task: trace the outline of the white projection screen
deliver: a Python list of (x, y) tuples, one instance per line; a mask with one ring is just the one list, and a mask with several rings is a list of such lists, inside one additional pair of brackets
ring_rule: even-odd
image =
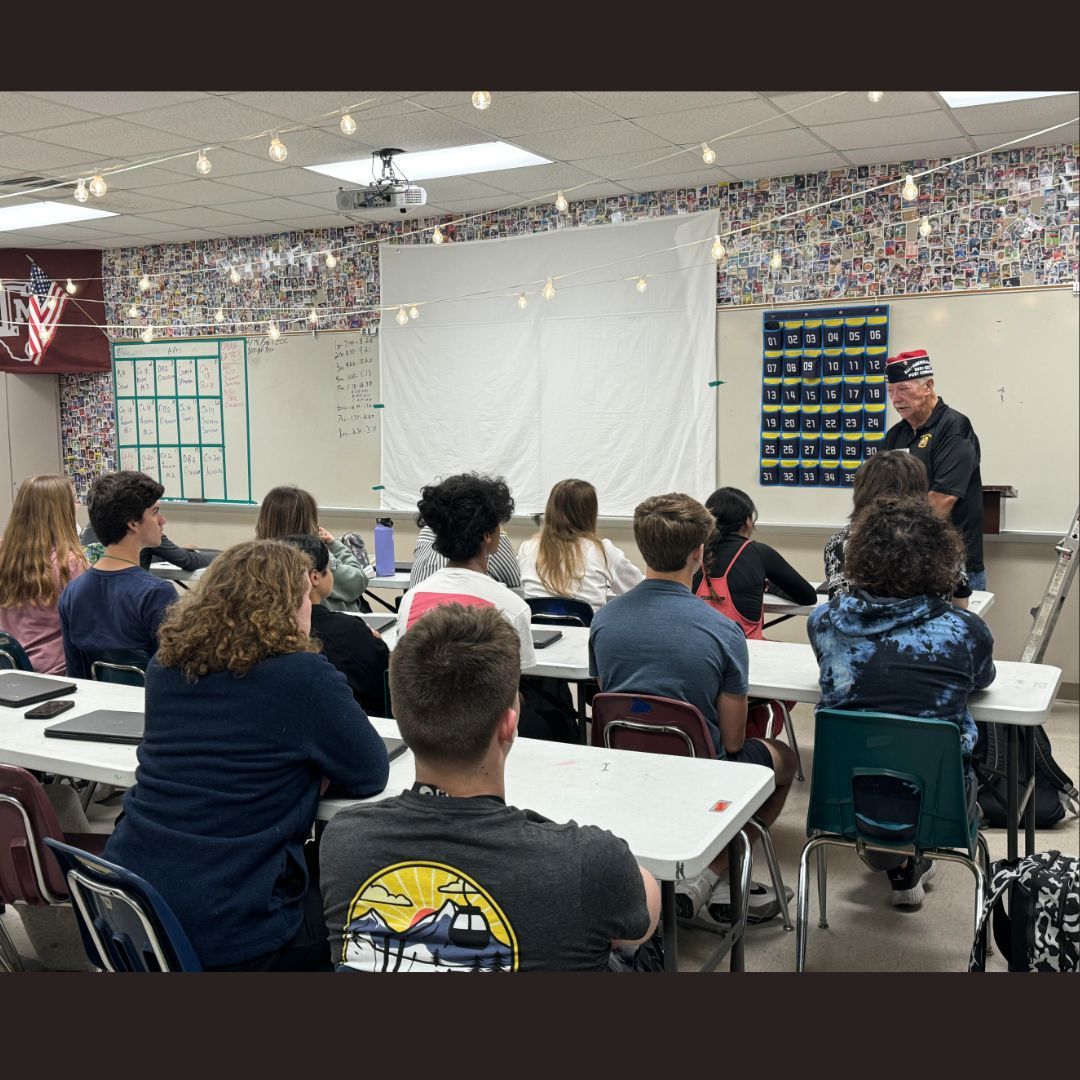
[[(383, 313), (380, 326), (383, 509), (414, 510), (420, 488), (439, 477), (471, 470), (505, 475), (521, 515), (542, 511), (552, 484), (561, 479), (581, 477), (597, 487), (601, 516), (630, 516), (643, 497), (680, 490), (704, 499), (716, 485), (715, 398), (715, 265), (710, 250), (719, 215), (713, 211), (631, 223), (583, 227), (513, 238), (439, 245), (379, 246)], [(418, 317), (398, 326), (396, 305), (418, 305)], [(557, 295), (547, 301), (540, 293), (549, 275)], [(525, 291), (528, 304), (519, 309), (517, 295)], [(638, 278), (645, 277), (645, 292), (636, 289)]]

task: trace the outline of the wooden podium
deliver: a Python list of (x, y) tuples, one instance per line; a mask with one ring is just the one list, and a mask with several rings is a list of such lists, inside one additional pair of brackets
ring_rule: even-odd
[(1004, 518), (1003, 499), (1017, 498), (1018, 492), (1014, 487), (1007, 485), (997, 486), (983, 485), (982, 489), (984, 518), (982, 530), (984, 534), (1000, 534)]

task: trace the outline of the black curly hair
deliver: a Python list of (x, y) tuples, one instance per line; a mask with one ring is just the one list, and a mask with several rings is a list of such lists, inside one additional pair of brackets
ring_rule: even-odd
[(434, 547), (437, 552), (453, 562), (462, 562), (474, 558), (482, 547), (485, 535), (493, 533), (500, 524), (510, 520), (516, 505), (504, 478), (468, 473), (447, 477), (438, 484), (423, 487), (418, 504), (417, 525), (428, 525), (435, 533)]

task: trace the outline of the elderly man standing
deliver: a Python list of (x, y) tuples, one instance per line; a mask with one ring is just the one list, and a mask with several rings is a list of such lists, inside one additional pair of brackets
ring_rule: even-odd
[(908, 451), (924, 463), (929, 474), (929, 504), (942, 517), (952, 521), (963, 534), (966, 552), (965, 565), (972, 590), (986, 590), (987, 581), (983, 558), (983, 512), (979, 441), (968, 418), (945, 403), (936, 393), (931, 362), (925, 349), (900, 353), (887, 361), (888, 396), (901, 419), (886, 432), (883, 449)]

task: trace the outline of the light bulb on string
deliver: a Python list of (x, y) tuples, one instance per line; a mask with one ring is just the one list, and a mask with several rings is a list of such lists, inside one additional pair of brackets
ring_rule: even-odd
[(218, 307), (215, 313), (214, 317), (216, 322), (224, 322), (225, 318), (225, 313), (223, 307)]
[(492, 97), (490, 91), (484, 90), (477, 90), (472, 93), (472, 104), (478, 111), (483, 111), (490, 107), (492, 101)]
[(273, 137), (269, 147), (269, 156), (275, 161), (280, 163), (285, 161), (288, 152), (286, 147), (276, 133)]
[(780, 269), (782, 266), (782, 257), (779, 250), (775, 250), (770, 259), (770, 265), (771, 269), (776, 270)]
[(433, 244), (438, 245), (442, 244), (445, 238), (440, 228), (436, 226), (433, 231), (431, 239)]
[(132, 303), (127, 310), (127, 316), (133, 319), (139, 317), (139, 310), (138, 306), (134, 303)]
[(551, 277), (548, 277), (542, 291), (542, 295), (545, 300), (552, 300), (556, 294), (556, 291)]
[(138, 281), (138, 287), (141, 291), (146, 292), (150, 290), (152, 286), (151, 280), (147, 274), (145, 272)]
[(342, 133), (348, 136), (355, 133), (357, 126), (355, 121), (348, 112), (344, 112), (341, 118), (339, 126)]
[(907, 174), (904, 184), (901, 190), (901, 196), (906, 201), (912, 201), (918, 198), (918, 189), (914, 182), (912, 174)]
[(332, 251), (328, 251), (325, 260), (325, 264), (328, 269), (334, 269), (338, 264), (338, 260)]
[(271, 340), (278, 340), (280, 337), (280, 331), (275, 321), (271, 320), (268, 324), (268, 335)]
[(212, 164), (204, 151), (200, 151), (195, 164), (196, 170), (202, 175), (207, 175), (211, 172)]
[(714, 163), (716, 159), (716, 154), (706, 141), (701, 144), (702, 152), (702, 156), (704, 163), (710, 165)]
[(642, 276), (637, 279), (637, 282), (635, 288), (638, 293), (644, 293), (647, 288), (647, 282), (646, 277)]
[(566, 213), (568, 209), (568, 202), (562, 190), (561, 189), (558, 193), (554, 204), (556, 209), (559, 213)]
[(879, 90), (872, 90), (867, 92), (868, 100), (872, 103), (877, 104), (884, 98), (884, 92)]
[(419, 315), (419, 308), (415, 305), (411, 305), (408, 310), (408, 315), (410, 319), (417, 319)]
[(40, 329), (41, 337), (43, 341), (48, 341), (52, 334), (52, 327), (47, 326)]
[(56, 305), (56, 297), (53, 295), (49, 295), (47, 299), (45, 304), (46, 310), (51, 311), (55, 309)]
[(519, 292), (516, 303), (519, 308), (523, 310), (528, 306), (528, 300), (525, 292)]
[(932, 227), (927, 216), (924, 216), (921, 220), (918, 229), (919, 234), (923, 237), (928, 237), (932, 231)]
[(77, 184), (73, 194), (74, 199), (80, 203), (84, 203), (89, 199), (89, 194), (84, 180), (80, 179)]
[(77, 288), (75, 284), (72, 279), (68, 276), (65, 286), (65, 290), (69, 295), (73, 295), (77, 292)]
[(318, 310), (313, 307), (310, 311), (308, 316), (308, 320), (310, 324), (315, 325), (318, 323), (319, 317)]
[(239, 284), (241, 280), (241, 276), (239, 272), (235, 267), (231, 267), (228, 275), (230, 283), (234, 284)]
[(147, 325), (140, 335), (143, 341), (148, 343), (153, 340), (153, 330), (151, 325)]
[(91, 179), (89, 186), (89, 193), (99, 198), (106, 194), (107, 190), (107, 183), (102, 175), (98, 174)]
[(719, 235), (715, 235), (710, 251), (711, 256), (718, 261), (724, 258), (726, 254), (726, 249)]
[(400, 306), (395, 317), (396, 321), (400, 327), (407, 325), (409, 318), (408, 314), (404, 306)]

